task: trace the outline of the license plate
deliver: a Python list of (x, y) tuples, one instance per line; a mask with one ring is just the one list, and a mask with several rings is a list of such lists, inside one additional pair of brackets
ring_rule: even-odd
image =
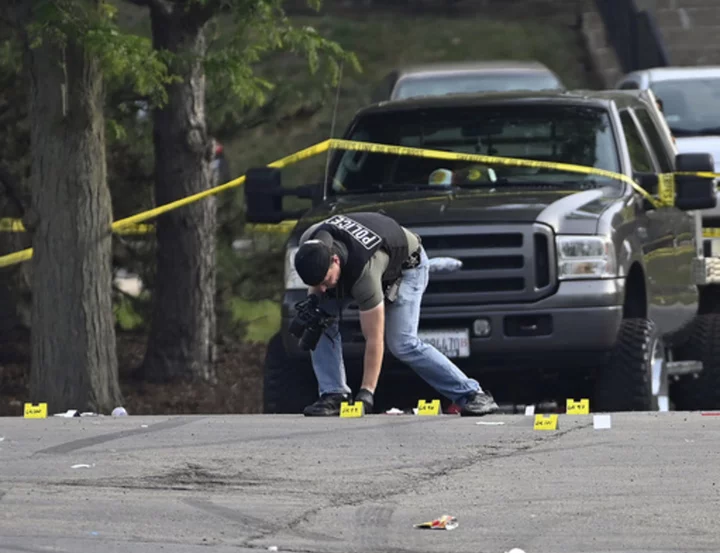
[(460, 329), (458, 330), (422, 330), (418, 332), (418, 337), (425, 342), (429, 343), (449, 358), (461, 358), (470, 356), (469, 333), (468, 329)]

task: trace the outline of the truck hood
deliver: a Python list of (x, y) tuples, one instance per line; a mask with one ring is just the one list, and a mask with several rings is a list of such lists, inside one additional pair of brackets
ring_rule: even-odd
[(720, 172), (720, 136), (696, 136), (694, 137), (684, 137), (676, 138), (676, 145), (679, 153), (709, 153), (713, 156), (715, 168), (715, 172)]
[(591, 233), (595, 231), (600, 214), (612, 202), (618, 199), (618, 190), (596, 189), (587, 191), (551, 189), (533, 190), (512, 188), (499, 190), (462, 190), (435, 192), (430, 191), (387, 193), (368, 195), (351, 195), (337, 197), (315, 208), (304, 216), (297, 229), (301, 231), (314, 223), (331, 215), (363, 211), (382, 212), (407, 227), (442, 224), (543, 222), (554, 228), (556, 232), (568, 232), (568, 226), (573, 227), (571, 232)]

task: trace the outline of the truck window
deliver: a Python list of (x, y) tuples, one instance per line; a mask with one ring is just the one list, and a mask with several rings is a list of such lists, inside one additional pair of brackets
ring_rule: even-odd
[(672, 163), (668, 153), (668, 147), (663, 140), (661, 135), (655, 123), (652, 119), (646, 108), (636, 108), (634, 111), (641, 126), (651, 145), (660, 166), (660, 170), (664, 173), (669, 173), (673, 171)]
[(621, 119), (629, 151), (633, 171), (649, 173), (654, 171), (650, 155), (646, 149), (639, 131), (629, 112), (623, 111), (621, 114)]
[[(371, 112), (358, 120), (346, 139), (417, 148), (554, 162), (593, 167), (615, 172), (619, 170), (619, 161), (609, 118), (605, 110), (583, 106), (538, 103), (530, 105), (495, 105), (434, 107), (423, 109)], [(553, 169), (491, 165), (465, 161), (452, 161), (428, 158), (348, 151), (338, 153), (332, 158), (330, 170), (334, 189), (339, 192), (367, 191), (412, 185), (430, 185), (429, 176), (438, 169), (446, 169), (454, 173), (454, 183), (472, 186), (472, 182), (463, 180), (465, 174), (488, 174), (483, 168), (492, 167), (498, 178), (511, 185), (513, 181), (545, 183), (560, 182), (583, 187), (594, 186), (599, 182), (621, 184), (613, 179)], [(481, 179), (473, 184), (487, 185)]]

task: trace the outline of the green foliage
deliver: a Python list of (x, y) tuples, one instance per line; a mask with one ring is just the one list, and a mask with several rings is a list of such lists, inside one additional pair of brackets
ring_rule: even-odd
[(281, 312), (279, 303), (268, 300), (254, 301), (249, 301), (236, 297), (230, 299), (229, 306), (232, 316), (233, 323), (243, 328), (245, 341), (249, 342), (266, 344), (275, 333), (279, 330), (281, 322)]
[(124, 331), (134, 331), (146, 327), (143, 315), (136, 310), (135, 304), (131, 298), (121, 294), (114, 302), (113, 309), (117, 326)]
[[(283, 11), (281, 0), (264, 0), (260, 1), (232, 0), (228, 2), (230, 11), (230, 18), (220, 17), (213, 20), (210, 31), (210, 45), (205, 65), (209, 80), (209, 110), (212, 124), (216, 129), (224, 118), (236, 122), (248, 112), (257, 109), (263, 111), (276, 99), (270, 94), (284, 78), (281, 66), (275, 72), (258, 72), (262, 63), (275, 63), (279, 54), (284, 54), (292, 59), (305, 58), (304, 69), (318, 89), (328, 90), (337, 84), (342, 68), (346, 65), (360, 73), (361, 69), (356, 55), (343, 49), (338, 42), (327, 39), (309, 25), (295, 25)], [(308, 1), (311, 7), (319, 10), (320, 0)]]
[(120, 32), (115, 21), (117, 8), (110, 3), (102, 3), (99, 10), (90, 2), (74, 0), (37, 0), (34, 9), (32, 22), (28, 27), (30, 46), (37, 47), (45, 41), (49, 41), (59, 47), (66, 47), (71, 39), (99, 58), (106, 79), (110, 82), (129, 83), (137, 93), (150, 97), (155, 104), (162, 104), (167, 101), (166, 85), (176, 81), (176, 77), (170, 74), (168, 67), (169, 56), (164, 52), (159, 52), (154, 49), (150, 38)]

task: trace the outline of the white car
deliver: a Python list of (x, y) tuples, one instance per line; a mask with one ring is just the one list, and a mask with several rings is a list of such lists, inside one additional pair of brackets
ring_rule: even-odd
[(686, 66), (681, 67), (661, 67), (634, 71), (624, 76), (616, 85), (615, 89), (650, 89), (660, 101), (668, 125), (674, 135), (679, 153), (709, 152), (713, 155), (716, 172), (720, 172), (720, 66)]

